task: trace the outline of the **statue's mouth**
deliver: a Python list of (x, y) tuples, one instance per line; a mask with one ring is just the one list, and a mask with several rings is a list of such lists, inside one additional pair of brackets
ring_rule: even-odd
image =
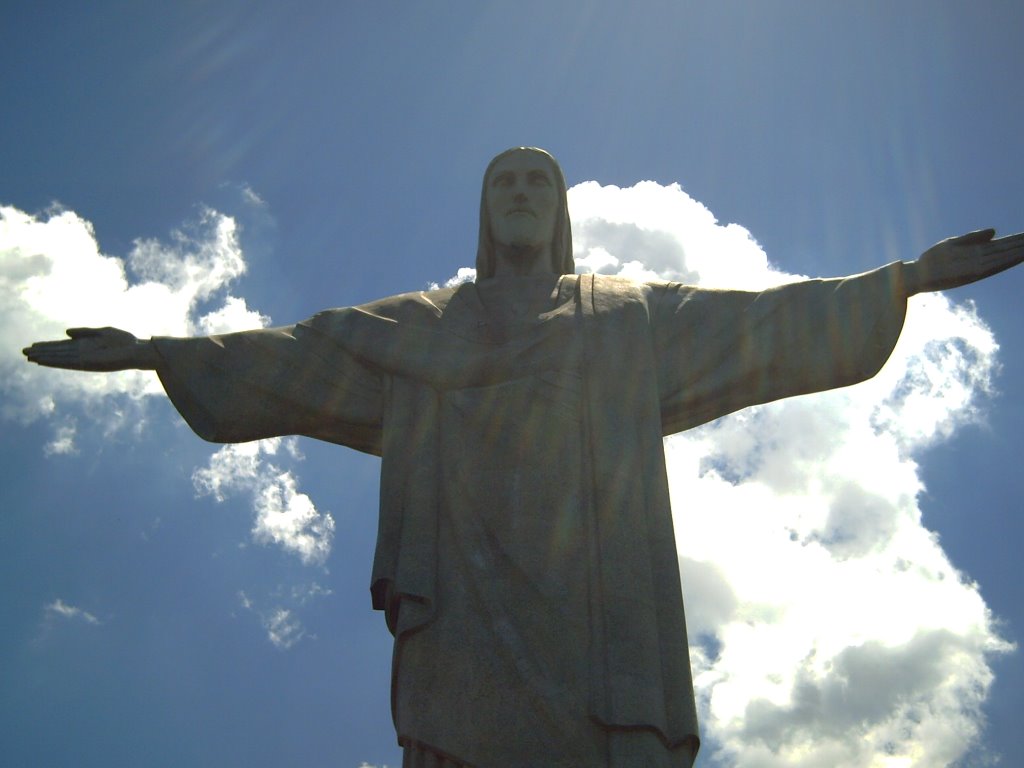
[(536, 218), (536, 214), (532, 209), (526, 208), (512, 208), (507, 211), (507, 215), (524, 214)]

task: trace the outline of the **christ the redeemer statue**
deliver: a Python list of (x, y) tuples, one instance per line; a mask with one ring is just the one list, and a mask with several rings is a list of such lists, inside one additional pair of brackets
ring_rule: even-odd
[(753, 293), (574, 274), (565, 181), (555, 159), (539, 149), (516, 148), (496, 156), (484, 174), (476, 282), (438, 290), (403, 294), (358, 307), (328, 310), (292, 326), (199, 338), (142, 340), (113, 328), (68, 330), (70, 340), (36, 343), (24, 353), (41, 365), (88, 370), (153, 369), (188, 424), (205, 440), (232, 443), (295, 433), (344, 445), (382, 457), (380, 519), (370, 593), (395, 638), (392, 697), (394, 723), (407, 767), (554, 768), (683, 768), (693, 765), (699, 742), (662, 438), (747, 406), (860, 382), (880, 370), (900, 334), (908, 296), (968, 284), (1024, 261), (1024, 234), (995, 240), (991, 229), (947, 240), (911, 260), (845, 279), (805, 281)]

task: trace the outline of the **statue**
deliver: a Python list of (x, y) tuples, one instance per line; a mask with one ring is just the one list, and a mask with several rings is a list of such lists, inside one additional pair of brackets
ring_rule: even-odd
[(804, 281), (759, 292), (708, 290), (683, 285), (574, 274), (565, 181), (555, 159), (541, 150), (516, 147), (494, 158), (483, 177), (476, 283), (400, 295), (357, 307), (328, 310), (295, 325), (205, 338), (140, 340), (117, 328), (70, 329), (68, 340), (36, 343), (23, 352), (40, 365), (87, 370), (153, 369), (188, 424), (207, 441), (236, 442), (287, 434), (302, 434), (378, 455), (382, 458), (380, 520), (370, 594), (395, 638), (391, 707), (405, 766), (515, 768), (592, 766), (680, 768), (693, 765), (699, 742), (662, 438), (747, 406), (869, 379), (883, 366), (900, 333), (909, 295), (958, 287), (1024, 261), (1024, 234), (998, 239), (990, 229), (943, 241), (918, 258), (845, 279)]

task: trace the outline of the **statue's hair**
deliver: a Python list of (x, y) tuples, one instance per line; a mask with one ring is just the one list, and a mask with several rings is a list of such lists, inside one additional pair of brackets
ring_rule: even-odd
[(552, 175), (557, 188), (557, 207), (554, 230), (550, 251), (552, 263), (551, 268), (554, 274), (558, 275), (574, 273), (575, 267), (572, 249), (571, 227), (568, 213), (566, 184), (563, 173), (558, 163), (551, 154), (544, 150), (532, 147), (513, 147), (495, 156), (488, 165), (484, 175), (481, 195), (479, 240), (476, 264), (477, 280), (493, 277), (496, 267), (495, 243), (493, 238), (487, 200), (490, 174), (496, 163), (510, 154), (518, 152), (529, 152), (544, 158), (551, 167)]

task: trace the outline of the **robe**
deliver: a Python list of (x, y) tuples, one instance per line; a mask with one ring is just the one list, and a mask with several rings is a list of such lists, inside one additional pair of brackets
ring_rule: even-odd
[(709, 290), (671, 283), (639, 283), (612, 277), (562, 276), (515, 326), (496, 329), (476, 285), (399, 295), (366, 305), (324, 312), (294, 326), (195, 339), (154, 339), (162, 360), (157, 372), (175, 406), (198, 435), (215, 442), (237, 442), (288, 434), (308, 435), (381, 456), (381, 503), (370, 595), (395, 637), (392, 707), (399, 742), (405, 746), (408, 764), (527, 768), (691, 766), (699, 740), (662, 438), (750, 405), (854, 383), (874, 376), (888, 357), (902, 328), (906, 297), (899, 264), (842, 280), (811, 280), (757, 292)]

